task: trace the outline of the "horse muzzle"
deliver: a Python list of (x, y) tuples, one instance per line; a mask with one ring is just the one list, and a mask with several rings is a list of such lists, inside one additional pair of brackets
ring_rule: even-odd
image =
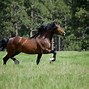
[(67, 34), (64, 32), (63, 35), (64, 36)]
[(62, 36), (66, 36), (64, 35), (67, 33), (63, 32), (59, 34)]

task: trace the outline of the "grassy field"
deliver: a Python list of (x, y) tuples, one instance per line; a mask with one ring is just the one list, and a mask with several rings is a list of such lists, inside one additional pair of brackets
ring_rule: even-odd
[(41, 61), (39, 65), (36, 65), (35, 60), (36, 62), (36, 55), (21, 54), (17, 56), (16, 57), (20, 62), (20, 64), (19, 65), (15, 65), (12, 60), (10, 60), (8, 61), (6, 66), (3, 66), (2, 63), (2, 59), (5, 55), (5, 52), (0, 52), (0, 89), (89, 89), (89, 52), (85, 52), (69, 51), (70, 52), (66, 51), (62, 52), (58, 52), (57, 54), (57, 58), (56, 62), (50, 64), (49, 62), (49, 58), (53, 55), (49, 54), (47, 54), (42, 56)]

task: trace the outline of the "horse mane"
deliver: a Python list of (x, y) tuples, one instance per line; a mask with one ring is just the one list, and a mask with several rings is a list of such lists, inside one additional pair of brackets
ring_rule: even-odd
[(55, 27), (55, 22), (51, 22), (53, 23), (43, 24), (39, 27), (37, 29), (38, 32), (33, 36), (31, 38), (37, 37), (41, 32), (49, 30), (54, 30), (56, 26)]
[(47, 26), (48, 25), (43, 25), (45, 24), (41, 25), (41, 26), (37, 28), (37, 33), (30, 38), (32, 38), (36, 37), (42, 32), (46, 30)]
[(38, 36), (39, 35), (38, 31), (36, 34), (29, 38), (31, 39)]
[(39, 33), (43, 31), (49, 30), (53, 29), (52, 30), (54, 29), (56, 25), (55, 26), (55, 22), (53, 22), (46, 24), (42, 24), (38, 29), (38, 31)]
[(39, 28), (36, 29), (38, 29), (38, 33), (42, 33), (41, 32), (46, 30), (47, 29), (47, 25), (45, 24), (46, 25), (42, 24)]

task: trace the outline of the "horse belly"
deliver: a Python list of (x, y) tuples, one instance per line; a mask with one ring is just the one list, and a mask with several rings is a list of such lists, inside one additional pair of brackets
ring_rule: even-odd
[(21, 51), (28, 54), (36, 54), (40, 51), (37, 50), (37, 46), (36, 43), (29, 43), (31, 44), (26, 44), (21, 47)]

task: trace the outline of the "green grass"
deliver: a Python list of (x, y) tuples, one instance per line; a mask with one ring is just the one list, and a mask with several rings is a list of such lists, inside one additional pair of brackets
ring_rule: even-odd
[(85, 52), (69, 51), (66, 51), (62, 52), (58, 52), (57, 54), (57, 58), (56, 62), (50, 64), (49, 62), (49, 58), (53, 55), (49, 54), (46, 54), (42, 56), (41, 61), (39, 65), (36, 65), (35, 60), (36, 62), (36, 55), (21, 54), (17, 56), (16, 57), (20, 62), (20, 64), (19, 65), (15, 65), (12, 60), (10, 60), (8, 61), (6, 66), (3, 66), (2, 63), (2, 59), (5, 55), (5, 52), (0, 52), (0, 89), (89, 89), (89, 52)]

